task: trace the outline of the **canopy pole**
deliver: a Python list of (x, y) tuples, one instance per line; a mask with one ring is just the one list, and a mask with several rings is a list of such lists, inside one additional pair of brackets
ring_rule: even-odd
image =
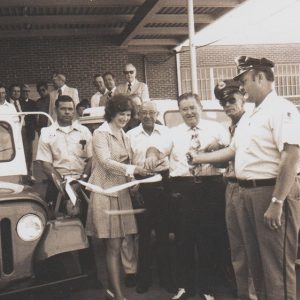
[(194, 26), (194, 17), (193, 0), (188, 0), (188, 16), (189, 36), (190, 57), (191, 72), (192, 92), (198, 94), (197, 73), (197, 65), (196, 54), (196, 50), (194, 42), (195, 29)]

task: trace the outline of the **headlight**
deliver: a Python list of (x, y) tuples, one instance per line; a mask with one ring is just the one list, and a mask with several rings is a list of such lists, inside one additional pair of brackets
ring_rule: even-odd
[(43, 232), (44, 226), (41, 218), (34, 214), (27, 214), (20, 218), (17, 224), (17, 232), (20, 238), (24, 241), (33, 241), (39, 238)]

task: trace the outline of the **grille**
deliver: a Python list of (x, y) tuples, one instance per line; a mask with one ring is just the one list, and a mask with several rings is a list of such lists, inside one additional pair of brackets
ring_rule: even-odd
[(5, 218), (1, 220), (0, 225), (1, 246), (1, 253), (2, 255), (0, 256), (1, 260), (1, 264), (2, 268), (1, 272), (6, 275), (13, 273), (14, 267), (13, 257), (12, 238), (11, 222), (9, 218)]

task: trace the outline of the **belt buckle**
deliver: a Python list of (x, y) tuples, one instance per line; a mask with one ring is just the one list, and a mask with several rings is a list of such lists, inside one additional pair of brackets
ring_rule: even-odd
[(202, 181), (201, 176), (194, 176), (194, 183), (202, 183)]

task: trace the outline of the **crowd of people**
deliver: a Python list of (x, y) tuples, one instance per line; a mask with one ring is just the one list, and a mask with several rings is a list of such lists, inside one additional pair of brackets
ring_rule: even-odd
[[(89, 237), (102, 240), (105, 248), (106, 267), (97, 272), (107, 273), (108, 281), (103, 280), (106, 290), (106, 299), (125, 300), (121, 276), (121, 267), (125, 274), (125, 285), (131, 287), (136, 286), (136, 293), (146, 293), (152, 285), (153, 265), (155, 260), (160, 287), (173, 294), (170, 299), (185, 299), (199, 293), (202, 299), (214, 299), (217, 283), (224, 280), (231, 283), (237, 299), (266, 300), (296, 300), (296, 284), (295, 263), (297, 256), (299, 226), (300, 222), (299, 138), (300, 117), (296, 107), (290, 102), (278, 96), (274, 89), (273, 62), (265, 58), (259, 59), (240, 55), (236, 60), (238, 76), (218, 82), (213, 92), (231, 121), (231, 126), (227, 129), (217, 122), (201, 119), (201, 102), (197, 94), (185, 93), (178, 97), (178, 108), (183, 120), (182, 124), (170, 129), (157, 121), (158, 112), (155, 103), (150, 101), (147, 85), (136, 80), (136, 68), (131, 64), (125, 64), (124, 73), (127, 83), (116, 86), (114, 75), (110, 71), (94, 77), (97, 93), (90, 99), (79, 102), (78, 91), (65, 85), (66, 77), (62, 74), (55, 74), (53, 82), (56, 89), (49, 94), (46, 83), (37, 83), (37, 89), (41, 97), (37, 102), (28, 100), (28, 86), (13, 85), (9, 89), (10, 98), (6, 100), (4, 87), (0, 85), (0, 112), (25, 111), (47, 111), (56, 120), (50, 127), (45, 117), (26, 116), (22, 132), (25, 149), (32, 148), (32, 137), (29, 133), (36, 130), (40, 136), (36, 160), (40, 161), (45, 172), (50, 180), (46, 201), (52, 205), (57, 199), (57, 182), (62, 184), (67, 176), (83, 180), (106, 189), (123, 184), (133, 179), (144, 179), (160, 173), (162, 181), (143, 184), (108, 194), (91, 192), (83, 219)], [(105, 106), (105, 122), (92, 133), (75, 119), (76, 111), (80, 116), (80, 107), (99, 106)], [(254, 109), (245, 112), (244, 106), (245, 100), (254, 103)], [(29, 173), (31, 161), (26, 157)], [(153, 232), (155, 232), (155, 248), (153, 244)], [(32, 157), (30, 150), (24, 150)]]

